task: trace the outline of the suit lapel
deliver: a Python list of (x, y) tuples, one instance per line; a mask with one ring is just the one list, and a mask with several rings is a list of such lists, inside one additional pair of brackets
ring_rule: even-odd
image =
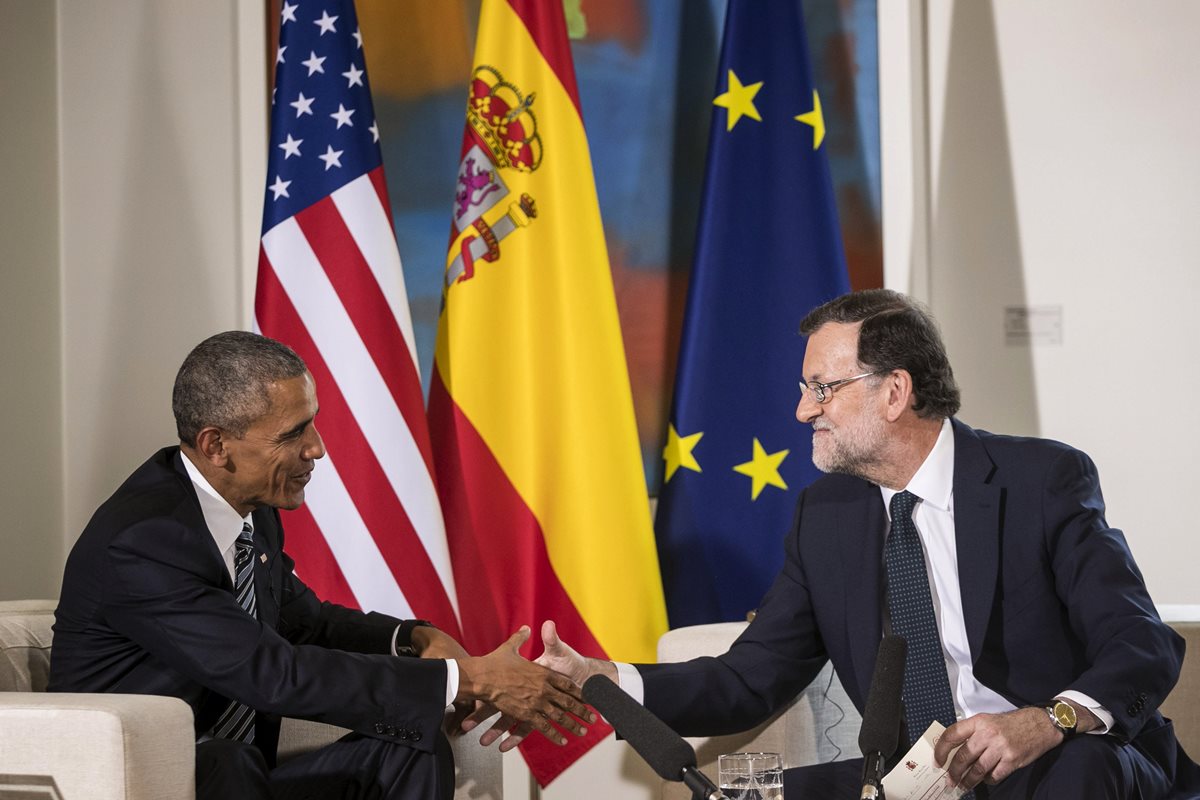
[(955, 439), (954, 494), (954, 521), (960, 590), (966, 629), (973, 659), (978, 659), (992, 608), (996, 589), (999, 561), (1002, 496), (1001, 488), (991, 483), (995, 466), (975, 431), (957, 420), (952, 420)]
[(836, 515), (836, 522), (829, 525), (830, 532), (839, 536), (841, 542), (842, 578), (845, 595), (846, 626), (854, 673), (864, 696), (871, 683), (879, 643), (882, 637), (882, 596), (883, 584), (882, 557), (886, 518), (879, 488), (865, 481), (857, 481), (854, 493)]
[(174, 471), (176, 479), (189, 499), (187, 503), (181, 504), (175, 515), (186, 528), (196, 533), (203, 541), (202, 547), (219, 568), (219, 579), (222, 587), (232, 593), (234, 587), (223, 555), (218, 548), (205, 520), (195, 488), (182, 462), (183, 456), (179, 449), (175, 447), (169, 461)]

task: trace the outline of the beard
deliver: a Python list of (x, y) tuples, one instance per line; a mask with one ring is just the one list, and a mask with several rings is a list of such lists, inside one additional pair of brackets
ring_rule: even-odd
[[(815, 419), (812, 449), (812, 461), (821, 472), (847, 474), (877, 483), (875, 476), (882, 465), (887, 423), (880, 417), (863, 413), (850, 424), (834, 427), (823, 418)], [(818, 431), (825, 432), (818, 436)]]

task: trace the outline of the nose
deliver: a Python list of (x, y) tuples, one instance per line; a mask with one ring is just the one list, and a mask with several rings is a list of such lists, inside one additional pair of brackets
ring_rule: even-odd
[(313, 461), (323, 458), (326, 454), (326, 450), (322, 438), (314, 424), (310, 428), (309, 440), (306, 444), (303, 452), (303, 456), (306, 460)]
[(796, 411), (796, 417), (799, 422), (808, 424), (818, 417), (822, 414), (822, 406), (816, 402), (813, 396), (815, 392), (809, 391), (802, 392)]

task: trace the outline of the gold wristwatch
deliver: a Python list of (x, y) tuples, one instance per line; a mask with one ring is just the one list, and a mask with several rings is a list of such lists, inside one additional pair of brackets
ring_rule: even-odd
[(1073, 705), (1061, 699), (1056, 699), (1044, 707), (1052, 722), (1064, 735), (1064, 739), (1072, 737), (1077, 731), (1077, 715)]

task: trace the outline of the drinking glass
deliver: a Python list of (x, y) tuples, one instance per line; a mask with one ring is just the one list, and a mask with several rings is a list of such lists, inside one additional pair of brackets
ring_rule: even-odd
[(734, 753), (719, 756), (719, 787), (729, 800), (783, 800), (782, 759), (778, 753)]

